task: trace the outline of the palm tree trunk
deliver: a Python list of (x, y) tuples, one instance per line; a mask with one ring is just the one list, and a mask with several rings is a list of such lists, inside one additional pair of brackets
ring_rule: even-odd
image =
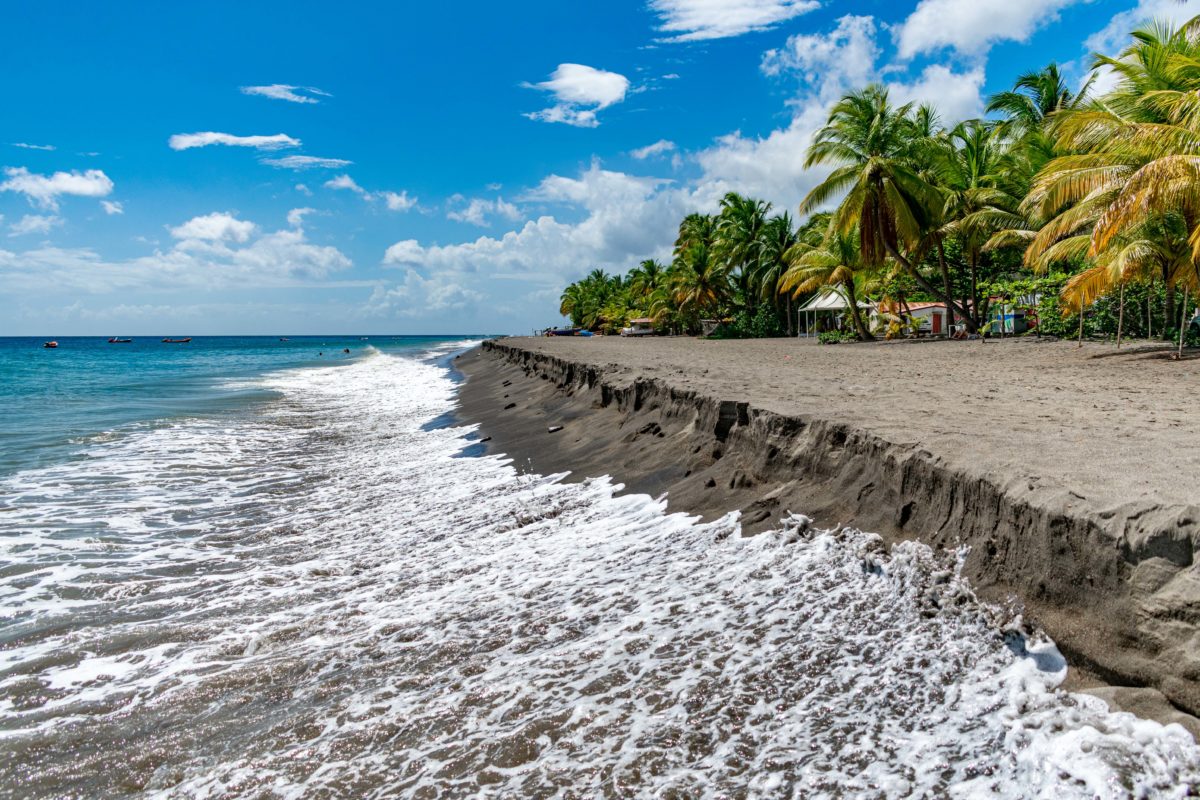
[(867, 329), (861, 317), (861, 311), (858, 306), (853, 280), (843, 282), (851, 309), (851, 316), (858, 336), (861, 341), (872, 341), (874, 338)]
[(1178, 345), (1177, 358), (1181, 358), (1183, 347), (1187, 322), (1187, 307), (1190, 287), (1185, 287), (1179, 332), (1179, 340)]
[(791, 304), (791, 293), (789, 292), (786, 296), (787, 329), (787, 334), (790, 338), (793, 334), (793, 316)]
[[(978, 284), (977, 279), (978, 255), (972, 250), (970, 261), (970, 273), (971, 291), (970, 306), (972, 310), (976, 315), (976, 320), (977, 327), (983, 320), (979, 317), (980, 305), (980, 299), (978, 296)], [(1003, 316), (1001, 322), (1001, 338), (1003, 335)]]
[(1163, 338), (1169, 341), (1170, 335), (1174, 325), (1175, 313), (1175, 288), (1168, 278), (1165, 281), (1165, 317), (1163, 333)]
[(1125, 283), (1122, 281), (1120, 288), (1119, 313), (1118, 326), (1116, 342), (1116, 347), (1119, 349), (1121, 345), (1123, 329), (1123, 322), (1125, 307)]
[[(940, 270), (942, 274), (944, 290), (947, 297), (952, 296), (952, 289), (950, 276), (944, 253), (944, 244), (940, 238), (937, 244)], [(955, 315), (953, 309), (948, 307), (948, 326), (953, 326), (955, 323)]]
[(1083, 340), (1084, 320), (1084, 304), (1081, 296), (1080, 303), (1079, 316), (1078, 339), (1077, 347), (1081, 349)]
[(911, 262), (898, 252), (891, 244), (885, 243), (885, 248), (888, 254), (907, 271), (925, 291), (941, 300), (950, 309), (962, 319), (970, 332), (974, 333), (978, 331), (978, 327), (974, 321), (950, 294), (938, 290), (923, 276), (916, 269)]

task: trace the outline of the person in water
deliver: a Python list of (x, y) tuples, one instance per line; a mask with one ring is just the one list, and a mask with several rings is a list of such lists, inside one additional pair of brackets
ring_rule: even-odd
[(348, 354), (350, 353), (350, 349), (348, 348), (344, 348), (343, 351), (344, 353)]

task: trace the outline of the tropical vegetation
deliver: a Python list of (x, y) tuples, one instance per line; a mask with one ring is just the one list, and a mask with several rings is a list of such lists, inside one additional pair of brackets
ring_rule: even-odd
[[(624, 276), (594, 270), (562, 293), (561, 310), (576, 326), (612, 332), (638, 317), (652, 318), (662, 329), (692, 333), (715, 330), (718, 336), (790, 335), (809, 322), (795, 311), (818, 292), (838, 291), (849, 309), (832, 340), (904, 333), (908, 304), (923, 301), (944, 304), (951, 322), (971, 333), (991, 333), (996, 307), (1026, 307), (1040, 334), (1178, 337), (1200, 294), (1200, 16), (1178, 28), (1156, 22), (1133, 32), (1128, 46), (1115, 57), (1094, 56), (1094, 68), (1109, 75), (1111, 88), (1099, 93), (1091, 82), (1074, 92), (1055, 63), (1018, 77), (1011, 89), (989, 98), (988, 117), (945, 126), (934, 107), (896, 103), (884, 86), (871, 85), (844, 95), (801, 157), (806, 167), (823, 169), (823, 177), (799, 204), (797, 219), (766, 201), (730, 192), (712, 214), (691, 213), (681, 221), (669, 262), (644, 261)], [(881, 314), (859, 311), (863, 299)]]

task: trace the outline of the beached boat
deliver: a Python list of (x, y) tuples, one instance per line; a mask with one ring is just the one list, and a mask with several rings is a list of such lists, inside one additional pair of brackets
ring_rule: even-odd
[(188, 343), (192, 341), (191, 336), (186, 338), (181, 338), (177, 339), (173, 338), (164, 338), (160, 341), (163, 343)]
[(111, 344), (116, 343), (132, 343), (133, 340), (130, 338), (125, 338), (111, 337), (106, 341)]
[(48, 341), (43, 344), (43, 348), (53, 349), (58, 347), (57, 341)]
[(575, 328), (555, 328), (548, 331), (547, 335), (552, 336), (573, 336), (578, 335), (579, 329)]

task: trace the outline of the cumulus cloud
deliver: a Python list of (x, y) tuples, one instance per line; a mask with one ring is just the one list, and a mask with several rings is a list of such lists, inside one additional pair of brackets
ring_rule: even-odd
[(406, 212), (415, 208), (418, 204), (418, 199), (415, 197), (410, 197), (406, 190), (398, 193), (391, 191), (384, 191), (377, 194), (384, 200), (388, 209), (392, 211)]
[[(182, 238), (169, 250), (157, 250), (148, 256), (122, 261), (107, 261), (92, 249), (44, 247), (17, 253), (0, 250), (0, 282), (15, 291), (43, 291), (48, 284), (60, 289), (102, 294), (128, 290), (207, 291), (235, 287), (239, 289), (321, 285), (334, 274), (349, 268), (352, 262), (335, 247), (314, 245), (306, 240), (304, 230), (295, 228), (256, 235), (236, 226), (222, 228), (221, 222), (196, 222), (229, 215), (216, 214), (191, 220), (173, 229), (189, 237), (194, 233), (206, 238)], [(234, 219), (236, 223), (257, 232), (255, 225)]]
[(970, 56), (983, 56), (996, 42), (1007, 41), (1025, 42), (1037, 29), (1057, 20), (1060, 9), (1086, 0), (921, 0), (915, 9), (894, 31), (899, 54), (904, 59), (950, 47), (960, 54)]
[(114, 185), (102, 170), (94, 169), (85, 171), (57, 172), (50, 175), (35, 174), (23, 167), (5, 168), (6, 180), (0, 184), (0, 191), (10, 191), (24, 194), (31, 204), (52, 211), (58, 211), (58, 198), (64, 195), (90, 197), (104, 197), (112, 192)]
[(527, 118), (548, 122), (559, 122), (578, 127), (595, 127), (599, 124), (596, 116), (597, 112), (624, 100), (630, 84), (628, 79), (623, 75), (579, 64), (566, 63), (559, 65), (548, 80), (535, 84), (524, 84), (529, 88), (539, 89), (551, 93), (558, 102), (554, 105), (541, 111), (525, 114)]
[(302, 155), (293, 155), (277, 158), (267, 158), (261, 159), (260, 163), (279, 168), (301, 171), (315, 168), (322, 169), (333, 169), (345, 167), (351, 165), (352, 161), (341, 159), (317, 157)]
[(977, 68), (961, 73), (954, 73), (947, 65), (933, 64), (926, 67), (918, 77), (911, 82), (892, 81), (887, 84), (890, 96), (895, 103), (912, 102), (918, 104), (928, 103), (936, 107), (944, 123), (951, 125), (966, 119), (982, 117), (984, 110), (982, 95), (985, 78), (984, 69)]
[(663, 139), (649, 145), (630, 151), (630, 155), (636, 159), (641, 160), (671, 152), (676, 150), (676, 143)]
[(473, 276), (455, 272), (442, 272), (426, 278), (416, 270), (409, 268), (405, 272), (403, 281), (389, 288), (386, 284), (378, 285), (367, 302), (365, 311), (368, 315), (381, 316), (415, 317), (460, 310), (477, 304), (484, 300), (484, 294), (467, 287)]
[[(491, 216), (498, 216), (513, 221), (520, 219), (522, 213), (515, 205), (506, 201), (502, 198), (491, 199), (473, 198), (464, 206), (448, 210), (446, 215), (448, 219), (472, 224), (482, 227), (489, 227)], [(459, 202), (465, 198), (457, 197)]]
[(577, 223), (561, 222), (549, 213), (499, 237), (486, 236), (461, 244), (424, 246), (412, 239), (396, 242), (385, 252), (384, 264), (405, 267), (423, 268), (431, 272), (456, 271), (470, 272), (485, 271), (492, 277), (517, 279), (555, 285), (565, 276), (576, 275), (596, 264), (623, 269), (650, 255), (667, 256), (680, 217), (696, 208), (687, 191), (657, 191), (671, 183), (663, 179), (639, 177), (608, 170), (594, 164), (577, 178), (551, 175), (523, 197), (523, 201), (564, 205), (585, 216)]
[(254, 223), (237, 219), (233, 214), (226, 212), (214, 212), (207, 215), (195, 217), (180, 225), (170, 229), (171, 235), (177, 239), (215, 242), (230, 241), (241, 243), (247, 242), (256, 229)]
[(347, 174), (342, 174), (331, 179), (325, 182), (324, 187), (336, 190), (346, 190), (354, 192), (360, 195), (365, 195), (368, 193), (360, 186)]
[(55, 215), (24, 215), (21, 220), (10, 225), (10, 237), (32, 234), (43, 234), (48, 233), (54, 228), (63, 224), (63, 219)]
[(1200, 0), (1139, 0), (1134, 8), (1115, 14), (1104, 28), (1088, 37), (1085, 44), (1089, 50), (1109, 55), (1115, 55), (1129, 43), (1129, 33), (1145, 22), (1155, 20), (1181, 25), (1200, 14)]
[(659, 30), (669, 35), (665, 41), (678, 42), (707, 40), (737, 36), (754, 31), (762, 31), (818, 8), (820, 4), (817, 0), (650, 0), (649, 6), (660, 18)]
[(410, 197), (406, 190), (399, 193), (391, 191), (370, 192), (363, 188), (347, 174), (342, 174), (325, 182), (324, 187), (336, 190), (345, 190), (353, 192), (368, 202), (382, 200), (390, 211), (406, 212), (414, 208), (419, 204), (416, 197)]
[(52, 151), (56, 150), (56, 147), (52, 145), (42, 145), (19, 142), (13, 142), (12, 146), (24, 149), (44, 151)]
[(120, 215), (124, 213), (123, 204), (118, 201), (111, 201), (103, 200), (101, 203), (102, 208), (107, 215)]
[(315, 104), (319, 102), (318, 97), (330, 97), (329, 93), (315, 87), (306, 87), (282, 84), (272, 84), (259, 86), (244, 86), (239, 88), (243, 94), (259, 96), (296, 103), (307, 104)]
[(308, 207), (294, 208), (289, 211), (286, 218), (289, 225), (294, 228), (302, 227), (304, 216), (315, 213), (315, 209)]
[(874, 17), (847, 15), (839, 19), (834, 30), (827, 34), (802, 34), (789, 37), (784, 47), (766, 51), (761, 66), (763, 72), (773, 77), (787, 73), (794, 76), (821, 102), (832, 102), (848, 90), (861, 87), (877, 78), (876, 63), (880, 54), (876, 39), (876, 25)]
[(168, 144), (171, 149), (178, 151), (215, 145), (247, 147), (263, 150), (274, 150), (301, 146), (301, 141), (285, 134), (240, 136), (221, 132), (198, 132), (186, 134), (176, 134), (169, 137)]

